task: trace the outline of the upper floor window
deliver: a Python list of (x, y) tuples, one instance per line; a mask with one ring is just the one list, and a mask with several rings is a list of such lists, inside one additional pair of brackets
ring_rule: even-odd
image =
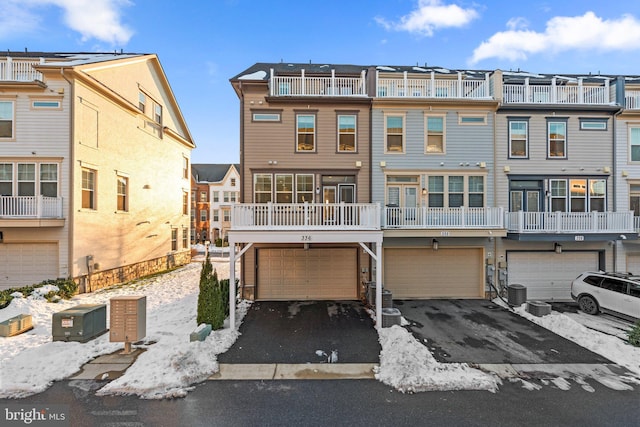
[(230, 181), (230, 186), (235, 187), (236, 185), (236, 178), (231, 178)]
[(153, 118), (156, 123), (160, 125), (162, 124), (162, 107), (160, 104), (154, 103), (154, 114)]
[(276, 203), (293, 203), (293, 175), (289, 174), (275, 174), (276, 186)]
[(509, 158), (528, 158), (528, 122), (523, 120), (511, 120), (509, 123)]
[(581, 130), (607, 131), (608, 120), (599, 118), (580, 118), (579, 121)]
[(472, 175), (468, 176), (462, 175), (444, 175), (442, 176), (428, 176), (427, 181), (427, 201), (428, 207), (435, 208), (441, 207), (448, 208), (457, 208), (465, 206), (470, 207), (485, 207), (485, 177), (480, 175)]
[(171, 249), (172, 251), (176, 251), (178, 247), (178, 229), (176, 228), (171, 228)]
[(212, 221), (217, 222), (219, 221), (219, 211), (218, 209), (214, 209), (212, 212)]
[(0, 163), (0, 196), (13, 196), (13, 164), (9, 163)]
[(272, 201), (272, 174), (255, 174), (254, 177), (254, 199), (255, 203), (266, 203)]
[(299, 203), (309, 202), (313, 202), (314, 180), (313, 174), (298, 174), (295, 176), (296, 182), (296, 202)]
[(94, 170), (86, 168), (82, 168), (82, 208), (89, 209), (96, 209), (96, 176), (97, 172)]
[(386, 152), (395, 153), (399, 153), (404, 152), (404, 115), (389, 115), (385, 117), (385, 124)]
[(591, 179), (577, 178), (575, 179), (551, 179), (549, 182), (551, 201), (550, 211), (554, 212), (556, 211), (567, 212), (582, 212), (593, 211), (604, 212), (606, 208), (606, 179)]
[(189, 194), (187, 191), (183, 191), (182, 204), (183, 205), (182, 207), (183, 215), (188, 215), (189, 211)]
[(427, 137), (426, 150), (427, 154), (440, 154), (445, 153), (445, 128), (444, 126), (445, 116), (427, 116), (426, 121), (426, 133)]
[(356, 115), (338, 115), (338, 152), (352, 152), (356, 151)]
[(629, 130), (630, 157), (630, 161), (640, 161), (640, 127), (630, 127)]
[(313, 202), (314, 198), (314, 174), (254, 174), (254, 199), (255, 203), (265, 203), (273, 201), (277, 203), (296, 203)]
[(218, 203), (219, 201), (219, 192), (217, 191), (213, 191), (212, 194), (212, 200), (214, 203)]
[(306, 152), (315, 151), (315, 119), (316, 119), (315, 115), (305, 115), (299, 114), (296, 116), (297, 126), (297, 145), (296, 150), (299, 152)]
[(32, 101), (31, 105), (33, 109), (60, 109), (61, 107), (61, 101), (57, 100), (49, 100), (44, 99), (40, 100), (32, 100)]
[(117, 179), (117, 210), (122, 211), (128, 211), (128, 177), (118, 176)]
[(567, 121), (557, 121), (549, 120), (547, 124), (548, 128), (548, 142), (547, 147), (548, 149), (547, 154), (548, 158), (567, 158)]
[(0, 138), (12, 139), (14, 136), (14, 101), (0, 101)]
[(188, 179), (189, 177), (189, 159), (185, 157), (183, 157), (183, 178)]
[(206, 202), (207, 200), (207, 192), (205, 191), (201, 191), (200, 194), (200, 202)]
[(52, 163), (44, 163), (40, 165), (40, 195), (48, 197), (58, 197), (58, 164)]
[(141, 112), (146, 113), (146, 96), (143, 92), (139, 92), (139, 96), (138, 107)]
[(35, 184), (36, 178), (35, 167), (36, 165), (32, 163), (18, 163), (18, 196), (35, 196)]
[(188, 228), (184, 227), (183, 226), (182, 233), (182, 245), (183, 249), (186, 249), (188, 246), (188, 237), (189, 233)]
[(464, 125), (487, 125), (487, 114), (459, 114), (458, 116), (459, 120), (459, 124)]
[[(54, 163), (0, 163), (0, 195), (11, 196), (15, 194), (19, 196), (27, 196), (40, 195), (48, 197), (58, 197), (58, 164)], [(36, 194), (36, 188), (40, 190)]]
[(270, 112), (254, 112), (252, 115), (252, 120), (255, 122), (280, 122), (281, 120), (281, 116), (279, 112), (278, 113)]
[(205, 210), (200, 210), (200, 220), (201, 222), (205, 222), (207, 219), (207, 211)]

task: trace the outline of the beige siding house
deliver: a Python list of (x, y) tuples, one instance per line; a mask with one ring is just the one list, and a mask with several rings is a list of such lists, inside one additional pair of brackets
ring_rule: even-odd
[(80, 283), (81, 290), (88, 291), (166, 269), (189, 261), (189, 218), (190, 154), (195, 145), (158, 59), (154, 54), (87, 54), (9, 53), (0, 58), (0, 240), (0, 289), (31, 284), (56, 277), (72, 277)]

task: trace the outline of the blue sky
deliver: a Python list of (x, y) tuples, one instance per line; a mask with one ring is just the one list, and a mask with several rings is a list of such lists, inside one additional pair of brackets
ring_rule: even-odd
[(452, 69), (520, 69), (532, 72), (565, 74), (592, 73), (640, 75), (640, 3), (635, 0), (606, 2), (586, 0), (540, 1), (487, 0), (483, 1), (451, 0), (324, 0), (320, 2), (273, 0), (187, 0), (182, 2), (157, 0), (1, 0), (0, 5), (0, 48), (7, 50), (17, 50), (70, 52), (119, 51), (158, 54), (197, 146), (192, 155), (193, 163), (227, 163), (239, 161), (239, 103), (228, 80), (256, 62), (303, 62), (372, 65), (436, 65)]

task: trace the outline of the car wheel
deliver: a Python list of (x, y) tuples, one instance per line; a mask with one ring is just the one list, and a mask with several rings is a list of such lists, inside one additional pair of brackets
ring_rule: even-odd
[(590, 296), (585, 295), (580, 297), (578, 303), (579, 301), (579, 306), (582, 311), (588, 314), (593, 315), (598, 314), (599, 310), (598, 304), (594, 298)]

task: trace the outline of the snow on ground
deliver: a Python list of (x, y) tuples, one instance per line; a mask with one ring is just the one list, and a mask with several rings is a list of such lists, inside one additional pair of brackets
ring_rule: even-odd
[[(27, 298), (15, 298), (7, 308), (0, 310), (0, 322), (24, 312), (33, 315), (34, 330), (9, 338), (0, 337), (0, 398), (18, 398), (42, 392), (55, 381), (67, 378), (80, 371), (83, 365), (99, 356), (122, 350), (124, 343), (110, 343), (108, 333), (86, 343), (52, 341), (51, 322), (53, 313), (81, 304), (106, 304), (109, 312), (109, 300), (115, 296), (130, 295), (145, 295), (147, 299), (146, 337), (141, 345), (135, 345), (145, 349), (122, 376), (106, 383), (97, 393), (101, 395), (137, 395), (143, 398), (166, 398), (184, 396), (196, 384), (218, 371), (217, 355), (226, 351), (237, 339), (239, 332), (228, 328), (213, 332), (204, 342), (189, 342), (189, 334), (196, 329), (196, 312), (201, 262), (194, 262), (171, 272), (131, 283), (53, 303), (47, 302), (41, 295), (35, 294)], [(481, 390), (496, 391), (500, 383), (498, 377), (470, 367), (466, 364), (437, 362), (425, 346), (416, 340), (405, 328), (394, 326), (379, 330), (379, 338), (382, 348), (379, 365), (375, 373), (378, 380), (403, 392), (415, 392), (433, 390)], [(526, 312), (524, 305), (515, 309), (518, 314), (613, 361), (640, 376), (640, 350), (615, 337), (586, 328), (566, 315), (555, 312), (544, 317), (535, 317)], [(229, 262), (227, 257), (211, 258), (212, 264), (220, 279), (229, 278)], [(237, 328), (251, 304), (246, 301), (241, 301), (237, 307)], [(523, 381), (523, 387), (532, 390), (540, 389), (539, 385)], [(554, 385), (562, 390), (568, 385), (556, 378)]]

